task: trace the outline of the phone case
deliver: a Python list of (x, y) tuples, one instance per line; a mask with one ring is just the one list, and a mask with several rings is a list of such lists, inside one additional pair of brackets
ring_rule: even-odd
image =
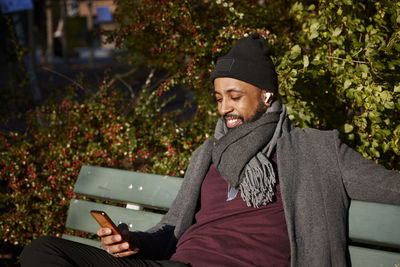
[[(129, 233), (129, 229), (127, 225), (123, 223), (122, 225), (121, 223), (121, 229), (118, 228), (104, 211), (95, 210), (91, 210), (91, 214), (94, 218), (99, 224), (102, 228), (110, 228), (112, 232), (113, 235), (117, 235), (117, 234), (121, 235), (122, 239), (130, 243), (129, 240), (130, 238)], [(139, 250), (135, 248), (133, 249), (129, 248), (128, 251), (134, 251), (136, 254)]]
[(122, 234), (117, 227), (109, 217), (104, 211), (93, 210), (92, 209), (91, 214), (94, 218), (99, 224), (102, 228), (110, 228), (112, 232), (113, 235), (117, 235), (118, 234), (122, 236)]

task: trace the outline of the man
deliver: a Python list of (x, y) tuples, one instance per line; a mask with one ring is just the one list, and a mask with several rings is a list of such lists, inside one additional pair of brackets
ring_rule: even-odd
[[(215, 137), (207, 141), (194, 152), (181, 188), (170, 210), (155, 227), (146, 232), (131, 232), (129, 243), (121, 240), (120, 235), (111, 235), (110, 229), (99, 229), (98, 234), (102, 239), (103, 250), (60, 239), (45, 237), (32, 242), (22, 253), (22, 266), (36, 265), (89, 266), (113, 265), (118, 266), (331, 266), (346, 266), (349, 262), (346, 240), (347, 214), (350, 198), (373, 201), (400, 204), (400, 174), (386, 169), (363, 157), (340, 142), (337, 131), (323, 131), (293, 128), (286, 115), (286, 108), (275, 96), (277, 92), (277, 78), (265, 40), (257, 33), (236, 42), (228, 54), (218, 60), (211, 77), (221, 117), (215, 129)], [(129, 251), (128, 247), (136, 248), (138, 252)]]

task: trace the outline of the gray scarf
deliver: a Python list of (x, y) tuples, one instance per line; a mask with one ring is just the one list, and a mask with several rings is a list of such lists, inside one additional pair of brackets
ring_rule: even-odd
[(269, 158), (276, 147), (278, 138), (291, 127), (290, 122), (286, 115), (286, 108), (279, 100), (275, 100), (265, 113), (261, 117), (255, 121), (243, 124), (229, 131), (225, 124), (224, 119), (220, 118), (216, 126), (215, 133), (215, 139), (212, 154), (212, 161), (223, 177), (230, 184), (230, 189), (228, 193), (228, 200), (234, 198), (238, 190), (240, 190), (242, 199), (250, 206), (257, 208), (273, 201), (276, 182), (274, 170)]

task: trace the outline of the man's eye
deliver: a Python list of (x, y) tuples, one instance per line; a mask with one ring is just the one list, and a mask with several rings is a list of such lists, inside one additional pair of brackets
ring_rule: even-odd
[(241, 96), (234, 96), (236, 97), (231, 97), (232, 100), (240, 100)]
[(217, 103), (218, 102), (221, 102), (222, 100), (222, 98), (216, 98)]

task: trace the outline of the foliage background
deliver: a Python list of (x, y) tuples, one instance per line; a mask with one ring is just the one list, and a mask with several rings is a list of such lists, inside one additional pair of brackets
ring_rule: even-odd
[[(400, 170), (400, 58), (400, 1), (381, 1), (319, 0), (298, 2), (289, 0), (270, 1), (174, 0), (119, 0), (118, 30), (104, 34), (127, 52), (126, 60), (137, 67), (144, 67), (168, 73), (160, 82), (153, 78), (153, 70), (140, 92), (133, 94), (112, 85), (112, 78), (107, 76), (97, 90), (85, 91), (83, 100), (78, 96), (82, 88), (72, 85), (68, 96), (62, 102), (44, 106), (26, 115), (31, 119), (26, 134), (1, 133), (0, 154), (1, 185), (7, 189), (0, 197), (9, 210), (0, 217), (0, 236), (4, 242), (25, 245), (33, 238), (44, 234), (59, 235), (63, 232), (65, 216), (75, 179), (82, 164), (90, 164), (180, 176), (184, 175), (192, 151), (212, 134), (217, 116), (210, 83), (208, 78), (217, 57), (226, 53), (236, 39), (256, 31), (265, 36), (274, 53), (274, 59), (279, 78), (281, 99), (287, 105), (290, 116), (301, 127), (314, 127), (322, 129), (339, 129), (343, 140), (365, 156), (392, 169)], [(162, 112), (163, 104), (179, 84), (191, 93), (195, 102), (186, 105), (195, 105), (196, 113), (187, 120), (179, 121), (176, 112)]]

